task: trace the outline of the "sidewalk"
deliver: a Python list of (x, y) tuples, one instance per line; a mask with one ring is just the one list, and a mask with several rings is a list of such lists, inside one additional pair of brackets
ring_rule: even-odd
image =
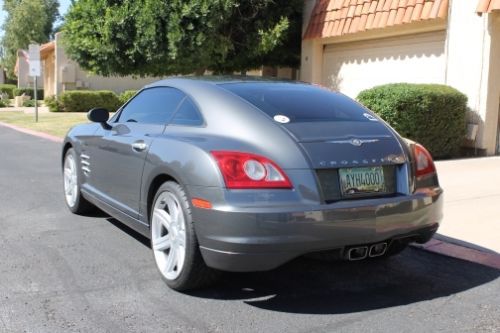
[(444, 219), (438, 233), (441, 235), (459, 240), (500, 253), (500, 157), (487, 157), (485, 158), (478, 158), (436, 162), (440, 183), (444, 190)]
[[(12, 111), (28, 113), (33, 113), (35, 112), (35, 108), (33, 107), (3, 107), (5, 108), (0, 108), (0, 112), (12, 112)], [(38, 112), (41, 113), (48, 113), (49, 111), (48, 107), (44, 106), (39, 106), (38, 108)]]

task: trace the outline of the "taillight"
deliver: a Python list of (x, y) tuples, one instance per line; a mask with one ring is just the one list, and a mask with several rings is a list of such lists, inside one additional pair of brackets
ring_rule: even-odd
[(435, 166), (431, 155), (423, 146), (419, 144), (414, 144), (414, 154), (415, 162), (416, 176), (421, 177), (426, 175), (433, 174), (436, 172)]
[(258, 188), (263, 189), (284, 188), (291, 189), (292, 185), (285, 173), (272, 161), (264, 157), (254, 154), (230, 151), (211, 151), (212, 154), (216, 160), (225, 182), (227, 188), (232, 189), (253, 189)]

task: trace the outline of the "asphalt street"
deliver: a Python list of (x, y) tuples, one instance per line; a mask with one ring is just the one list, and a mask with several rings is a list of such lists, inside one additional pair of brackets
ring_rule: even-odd
[(300, 258), (274, 271), (248, 274), (226, 274), (219, 284), (209, 289), (183, 294), (168, 289), (156, 271), (148, 241), (110, 217), (103, 215), (88, 217), (72, 215), (64, 205), (60, 165), (60, 144), (48, 141), (0, 127), (0, 332), (293, 332), (500, 332), (500, 270), (411, 248), (388, 260), (356, 262), (329, 262)]

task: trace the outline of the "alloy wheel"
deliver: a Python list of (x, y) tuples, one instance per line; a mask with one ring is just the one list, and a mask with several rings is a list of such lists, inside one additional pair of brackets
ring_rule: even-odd
[(158, 196), (153, 207), (152, 222), (152, 246), (156, 263), (162, 275), (169, 280), (175, 280), (180, 274), (184, 265), (186, 254), (186, 236), (185, 219), (181, 204), (175, 195), (171, 192), (165, 191)]
[(76, 163), (73, 154), (68, 154), (65, 159), (64, 168), (64, 174), (63, 178), (64, 180), (64, 184), (65, 198), (67, 203), (70, 207), (74, 207), (77, 199), (78, 191), (77, 172)]

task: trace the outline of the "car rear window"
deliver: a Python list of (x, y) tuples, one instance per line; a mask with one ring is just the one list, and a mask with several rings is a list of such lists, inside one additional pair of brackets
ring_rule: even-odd
[(350, 98), (340, 93), (337, 93), (323, 88), (305, 84), (293, 83), (243, 82), (245, 83), (227, 83), (219, 85), (249, 102), (273, 118), (276, 116), (284, 116), (288, 117), (290, 122), (342, 121), (369, 121), (370, 115), (366, 116), (367, 110)]

